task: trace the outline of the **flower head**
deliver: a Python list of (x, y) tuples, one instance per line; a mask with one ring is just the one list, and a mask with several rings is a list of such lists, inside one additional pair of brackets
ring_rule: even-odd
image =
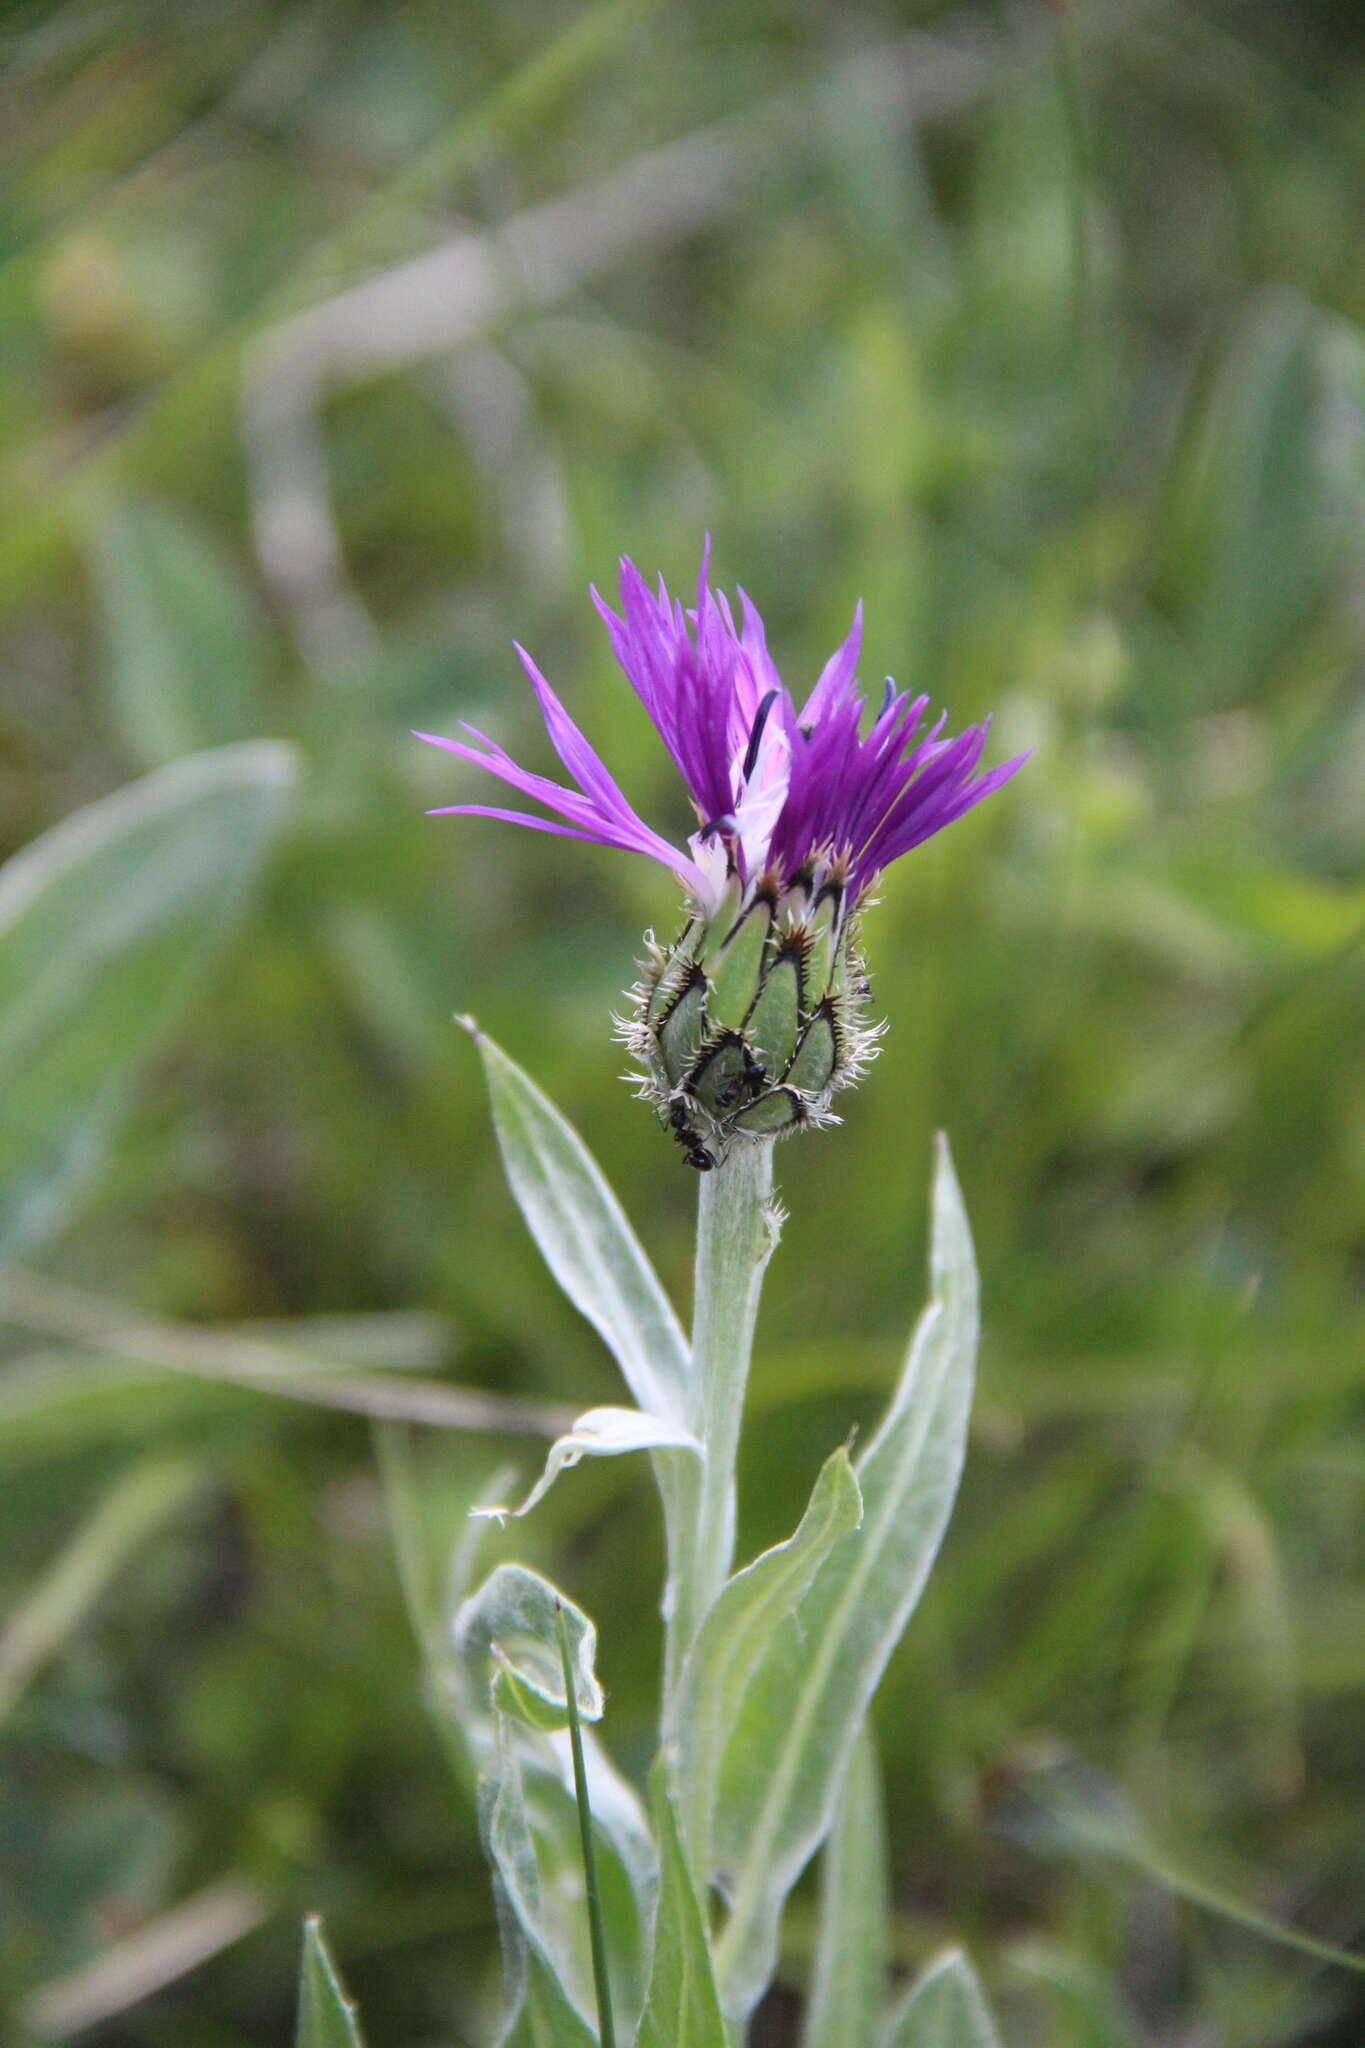
[(864, 731), (866, 701), (855, 676), (861, 637), (861, 611), (799, 708), (768, 654), (762, 618), (742, 590), (738, 626), (726, 595), (708, 587), (709, 544), (703, 556), (695, 610), (671, 599), (661, 579), (653, 594), (629, 558), (621, 562), (621, 613), (592, 591), (618, 661), (670, 752), (698, 817), (685, 851), (663, 839), (641, 820), (526, 651), (517, 647), (554, 747), (575, 785), (569, 788), (520, 767), (494, 742), (468, 725), (469, 741), (418, 735), (473, 762), (556, 814), (552, 819), (476, 803), (444, 806), (435, 814), (489, 815), (548, 832), (642, 852), (674, 870), (701, 914), (713, 916), (734, 879), (749, 897), (761, 887), (782, 896), (799, 887), (814, 897), (834, 875), (851, 906), (864, 897), (884, 868), (961, 815), (1015, 773), (1024, 755), (985, 773), (977, 772), (990, 721), (943, 739), (944, 716), (925, 730), (929, 699), (898, 691), (888, 678), (875, 716)]
[(688, 923), (673, 949), (651, 948), (627, 1037), (645, 1069), (645, 1084), (696, 1166), (710, 1166), (740, 1136), (765, 1136), (827, 1116), (830, 1096), (855, 1076), (873, 1048), (859, 1008), (866, 989), (856, 945), (857, 912), (885, 868), (967, 811), (1016, 772), (1025, 755), (985, 772), (978, 769), (990, 721), (944, 738), (945, 716), (928, 726), (929, 699), (898, 691), (889, 678), (872, 718), (856, 677), (862, 609), (802, 704), (785, 687), (767, 649), (762, 618), (741, 590), (738, 623), (726, 595), (709, 589), (707, 543), (694, 609), (648, 587), (629, 559), (621, 561), (619, 614), (592, 592), (616, 656), (678, 768), (698, 821), (684, 849), (662, 838), (640, 818), (524, 648), (516, 647), (571, 787), (521, 768), (494, 741), (466, 725), (467, 740), (417, 735), (474, 763), (542, 806), (548, 817), (479, 803), (442, 806), (437, 814), (491, 815), (538, 830), (640, 852), (674, 870), (688, 897)]

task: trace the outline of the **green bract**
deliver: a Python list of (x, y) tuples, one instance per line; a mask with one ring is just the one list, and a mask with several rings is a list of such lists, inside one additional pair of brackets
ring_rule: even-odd
[(863, 1014), (868, 988), (858, 941), (858, 921), (832, 892), (812, 906), (798, 890), (783, 899), (760, 891), (739, 913), (736, 890), (715, 918), (691, 915), (671, 948), (662, 948), (648, 932), (642, 978), (633, 991), (634, 1012), (621, 1029), (642, 1070), (640, 1093), (654, 1104), (695, 1168), (704, 1171), (722, 1163), (736, 1140), (773, 1138), (807, 1124), (831, 1121), (832, 1096), (857, 1079), (875, 1049), (876, 1029), (868, 1027)]

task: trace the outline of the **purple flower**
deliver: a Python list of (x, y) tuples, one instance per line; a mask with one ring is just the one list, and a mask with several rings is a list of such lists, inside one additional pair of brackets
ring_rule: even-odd
[(517, 648), (557, 754), (574, 783), (569, 787), (519, 767), (496, 743), (467, 725), (468, 740), (417, 735), (476, 764), (544, 807), (551, 817), (474, 803), (444, 806), (436, 814), (487, 814), (538, 830), (644, 853), (674, 871), (704, 918), (712, 916), (736, 876), (742, 904), (763, 893), (778, 901), (795, 888), (814, 902), (830, 887), (851, 910), (893, 861), (955, 820), (1015, 773), (1025, 754), (983, 773), (978, 768), (990, 721), (943, 738), (944, 716), (926, 728), (929, 699), (898, 692), (889, 678), (872, 721), (855, 673), (861, 637), (861, 610), (799, 709), (768, 654), (761, 617), (742, 590), (738, 626), (726, 596), (708, 588), (709, 540), (703, 554), (695, 610), (670, 598), (662, 581), (652, 594), (629, 558), (621, 561), (621, 613), (592, 593), (617, 658), (674, 760), (699, 820), (685, 851), (660, 837), (640, 818), (525, 650)]

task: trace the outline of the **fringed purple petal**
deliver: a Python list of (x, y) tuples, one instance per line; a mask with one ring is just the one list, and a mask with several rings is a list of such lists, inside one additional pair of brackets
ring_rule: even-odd
[(742, 628), (738, 637), (743, 656), (744, 679), (747, 685), (746, 730), (763, 699), (774, 691), (781, 697), (786, 695), (782, 680), (768, 651), (762, 618), (742, 587), (738, 592), (741, 606)]
[(547, 731), (559, 757), (579, 786), (604, 812), (634, 815), (626, 799), (600, 758), (567, 712), (529, 654), (518, 642), (513, 645), (536, 695)]
[(864, 849), (857, 864), (860, 887), (869, 886), (877, 873), (967, 812), (1010, 779), (1030, 756), (1026, 752), (981, 775), (972, 774), (988, 732), (989, 720), (980, 727), (968, 729), (959, 739), (972, 743), (962, 748), (957, 740), (911, 782), (902, 797)]
[(723, 662), (707, 662), (689, 633), (685, 614), (671, 603), (662, 583), (657, 597), (651, 593), (631, 561), (624, 557), (620, 566), (622, 616), (616, 615), (594, 591), (595, 604), (606, 626), (617, 661), (631, 683), (669, 751), (703, 823), (728, 811), (731, 797), (726, 736), (731, 698), (729, 666)]
[(863, 620), (863, 607), (860, 599), (855, 607), (851, 628), (844, 641), (826, 663), (800, 714), (800, 724), (811, 727), (824, 716), (829, 707), (840, 700), (852, 684), (861, 647)]
[[(652, 831), (636, 814), (565, 713), (565, 719), (589, 760), (584, 763), (598, 786), (595, 791), (572, 790), (520, 767), (492, 742), (482, 741), (487, 751), (447, 738), (418, 732), (417, 737), (464, 758), (557, 812), (564, 826), (488, 806), (450, 806), (444, 810), (502, 817), (509, 821), (646, 855), (675, 871), (689, 888), (700, 888), (702, 879), (694, 860)], [(573, 767), (567, 755), (561, 754), (567, 766)], [(559, 739), (552, 728), (551, 735), (558, 747)]]
[(896, 692), (891, 681), (865, 730), (867, 704), (855, 680), (863, 627), (860, 603), (848, 634), (826, 663), (799, 713), (771, 658), (761, 615), (741, 588), (738, 625), (727, 597), (709, 588), (709, 535), (700, 562), (694, 610), (671, 598), (662, 578), (652, 592), (628, 557), (620, 561), (620, 613), (591, 591), (615, 656), (677, 766), (709, 843), (695, 861), (657, 836), (637, 815), (528, 653), (517, 649), (557, 754), (577, 787), (568, 788), (521, 768), (495, 743), (468, 726), (473, 743), (421, 735), (511, 784), (564, 822), (474, 804), (443, 807), (450, 812), (500, 817), (538, 830), (639, 851), (671, 868), (704, 906), (715, 904), (727, 865), (746, 885), (762, 871), (784, 888), (831, 862), (839, 864), (855, 901), (889, 864), (957, 818), (1014, 775), (1026, 754), (986, 773), (977, 772), (990, 721), (944, 739), (944, 716), (925, 729), (929, 699)]
[(467, 815), (489, 817), (546, 833), (594, 843), (602, 843), (594, 833), (527, 813), (500, 807), (469, 804), (429, 807), (426, 816)]

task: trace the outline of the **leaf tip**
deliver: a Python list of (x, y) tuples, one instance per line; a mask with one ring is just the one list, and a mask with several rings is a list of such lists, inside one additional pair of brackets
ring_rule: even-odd
[(935, 1133), (933, 1191), (935, 1209), (946, 1206), (958, 1211), (964, 1211), (964, 1200), (947, 1133), (941, 1130)]

